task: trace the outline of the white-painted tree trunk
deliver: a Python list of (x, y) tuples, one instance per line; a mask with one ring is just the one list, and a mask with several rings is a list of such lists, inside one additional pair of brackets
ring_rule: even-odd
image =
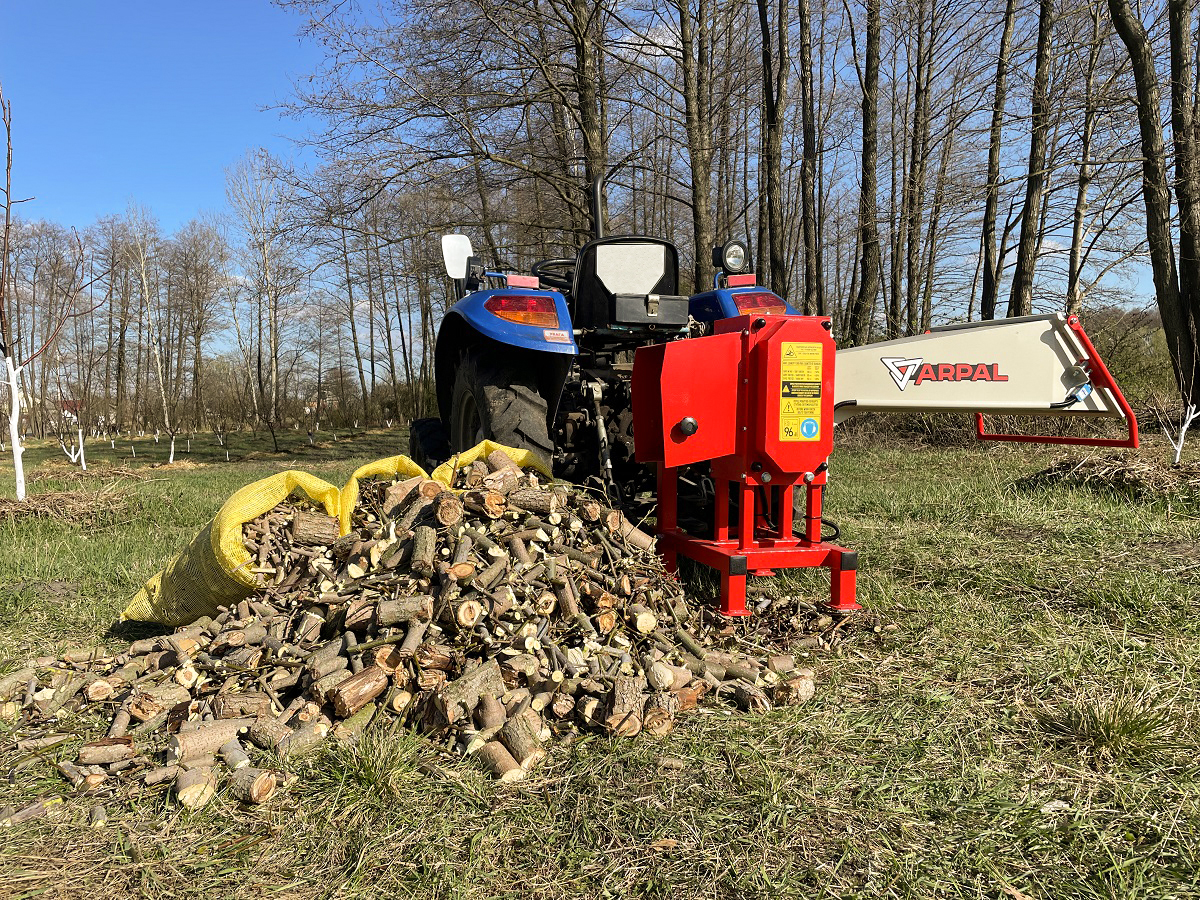
[(87, 471), (87, 466), (84, 445), (84, 433), (81, 426), (78, 431), (78, 460), (82, 471)]
[(173, 463), (174, 461), (176, 442), (174, 432), (170, 436), (170, 448), (169, 455), (168, 464)]
[(6, 355), (5, 360), (10, 404), (9, 421), (9, 435), (12, 446), (16, 492), (16, 500), (21, 501), (26, 500), (26, 483), (23, 464), (24, 449), (19, 428), (20, 412), (20, 388), (18, 371), (11, 356)]
[(1187, 433), (1192, 424), (1200, 417), (1200, 408), (1195, 404), (1188, 404), (1184, 408), (1177, 437), (1172, 435), (1169, 429), (1163, 428), (1174, 450), (1173, 465), (1179, 466), (1181, 459), (1182, 451)]

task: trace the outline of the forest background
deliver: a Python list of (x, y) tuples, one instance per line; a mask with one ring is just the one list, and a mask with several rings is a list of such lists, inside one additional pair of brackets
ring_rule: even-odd
[(590, 190), (596, 175), (608, 174), (608, 231), (666, 236), (680, 247), (683, 292), (711, 284), (710, 247), (729, 238), (747, 239), (760, 279), (806, 313), (831, 315), (841, 345), (919, 333), (936, 324), (1054, 311), (1079, 312), (1142, 412), (1172, 413), (1193, 397), (1200, 246), (1200, 165), (1197, 161), (1195, 4), (1050, 0), (1023, 5), (1010, 0), (757, 0), (753, 3), (622, 0), (395, 0), (377, 6), (342, 0), (278, 0), (321, 63), (294, 76), (294, 94), (274, 111), (310, 125), (295, 160), (257, 148), (229, 166), (223, 208), (166, 233), (151, 210), (135, 203), (91, 223), (44, 221), (21, 203), (20, 108), (16, 106), (3, 300), (28, 434), (267, 429), (391, 423), (432, 413), (432, 347), (449, 296), (436, 236), (447, 231), (467, 232), (490, 266), (525, 270), (537, 259), (570, 255), (591, 235)]

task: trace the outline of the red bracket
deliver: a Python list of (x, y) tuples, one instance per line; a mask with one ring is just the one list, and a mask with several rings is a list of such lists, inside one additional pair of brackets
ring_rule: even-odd
[(1128, 426), (1128, 436), (1120, 439), (1093, 438), (1072, 436), (1029, 435), (985, 432), (983, 413), (975, 413), (976, 436), (979, 441), (992, 441), (1129, 448), (1136, 448), (1140, 445), (1136, 416), (1085, 332), (1077, 316), (1072, 315), (1067, 318), (1067, 325), (1082, 345), (1087, 356), (1080, 364), (1087, 367), (1093, 388), (1107, 389), (1112, 395)]

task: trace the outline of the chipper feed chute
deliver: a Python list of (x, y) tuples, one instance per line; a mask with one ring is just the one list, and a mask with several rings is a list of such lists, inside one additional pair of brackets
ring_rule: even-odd
[[(923, 335), (834, 352), (830, 318), (765, 315), (720, 320), (711, 336), (638, 348), (631, 386), (638, 461), (658, 463), (658, 548), (671, 568), (681, 554), (718, 570), (721, 576), (720, 611), (727, 615), (746, 615), (746, 577), (779, 568), (824, 567), (831, 571), (831, 608), (855, 610), (856, 553), (822, 539), (821, 511), (835, 424), (861, 412), (957, 411), (975, 413), (981, 439), (1137, 447), (1137, 424), (1126, 401), (1074, 316), (1050, 315), (940, 328)], [(982, 414), (1113, 417), (1125, 420), (1129, 434), (1123, 439), (990, 434), (984, 431)], [(710, 461), (716, 501), (713, 537), (694, 537), (678, 526), (678, 480), (682, 467)], [(804, 490), (805, 520), (793, 528), (793, 494)]]

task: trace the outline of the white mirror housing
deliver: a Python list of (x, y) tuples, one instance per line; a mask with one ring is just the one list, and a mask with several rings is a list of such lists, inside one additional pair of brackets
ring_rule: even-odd
[(461, 234), (448, 234), (442, 236), (442, 252), (447, 275), (454, 280), (461, 280), (467, 277), (467, 260), (474, 254), (470, 238)]

